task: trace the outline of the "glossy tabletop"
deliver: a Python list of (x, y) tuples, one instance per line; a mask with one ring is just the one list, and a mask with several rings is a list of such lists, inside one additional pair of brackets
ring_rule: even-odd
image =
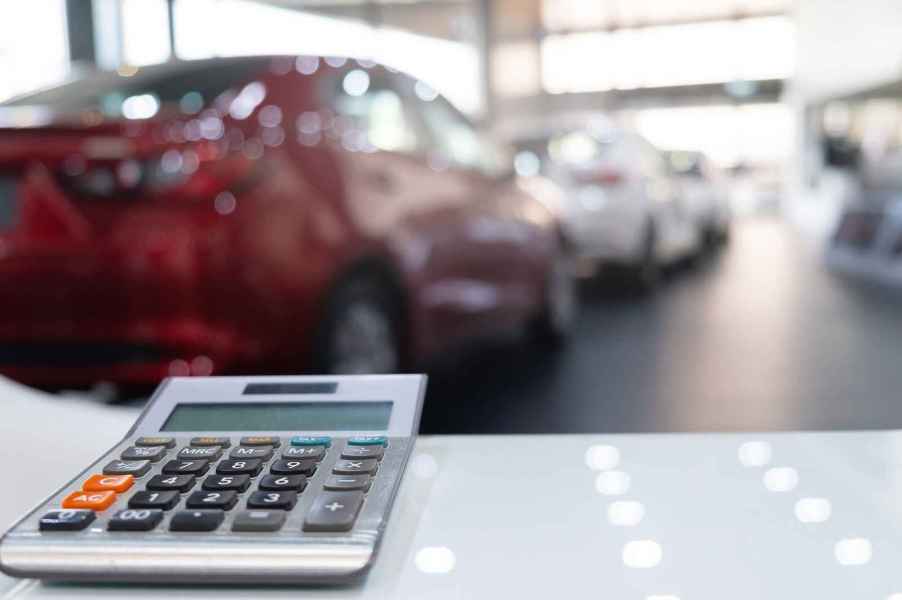
[[(250, 597), (422, 599), (435, 598), (599, 598), (623, 600), (902, 599), (902, 555), (902, 434), (896, 432), (779, 434), (479, 436), (420, 437), (375, 566), (363, 584), (349, 588), (242, 588), (44, 584), (0, 577), (0, 598), (57, 598), (171, 597), (188, 594), (211, 598)], [(27, 509), (123, 434), (133, 415), (106, 408), (106, 430), (99, 432), (78, 431), (78, 454), (39, 463), (51, 472), (13, 492), (15, 502), (0, 506), (4, 526), (14, 518), (12, 503)], [(32, 406), (4, 414), (18, 419), (52, 409), (80, 420), (75, 406), (60, 406), (60, 400), (37, 399)], [(36, 435), (18, 437), (19, 452), (41, 452), (55, 441)], [(17, 466), (5, 476), (25, 481), (27, 471)]]

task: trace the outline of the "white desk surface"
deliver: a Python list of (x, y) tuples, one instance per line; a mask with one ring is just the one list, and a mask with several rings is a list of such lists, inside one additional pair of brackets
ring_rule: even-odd
[[(459, 436), (420, 437), (373, 571), (361, 586), (335, 589), (100, 586), (51, 584), (0, 577), (0, 598), (172, 598), (192, 596), (215, 598), (501, 599), (600, 598), (616, 600), (902, 600), (902, 555), (902, 432), (686, 435)], [(0, 382), (0, 433), (4, 442), (5, 481), (0, 499), (0, 525), (5, 526), (118, 440), (137, 413), (133, 410), (106, 408), (44, 396)]]

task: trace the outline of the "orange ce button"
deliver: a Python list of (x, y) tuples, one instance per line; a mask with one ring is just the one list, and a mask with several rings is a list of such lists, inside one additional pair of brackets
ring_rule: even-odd
[(114, 503), (116, 499), (116, 493), (112, 491), (90, 492), (79, 491), (69, 494), (63, 501), (61, 506), (65, 509), (89, 509), (97, 511), (104, 510)]
[(131, 488), (134, 483), (134, 477), (131, 475), (123, 475), (113, 476), (109, 475), (95, 474), (85, 481), (82, 489), (87, 492), (113, 491), (117, 493), (121, 493), (126, 491)]

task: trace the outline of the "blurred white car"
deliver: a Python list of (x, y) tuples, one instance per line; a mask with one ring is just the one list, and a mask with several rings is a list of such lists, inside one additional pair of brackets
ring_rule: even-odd
[(650, 286), (658, 279), (661, 266), (697, 252), (700, 247), (700, 234), (692, 215), (680, 197), (679, 187), (663, 154), (637, 134), (604, 120), (595, 119), (588, 125), (548, 129), (513, 141), (517, 151), (515, 165), (520, 175), (543, 174), (558, 183), (566, 193), (562, 217), (565, 231), (579, 258), (592, 265), (611, 264), (627, 267), (639, 285)]
[(727, 183), (722, 175), (702, 152), (676, 150), (665, 153), (671, 170), (680, 188), (681, 200), (694, 221), (702, 239), (708, 245), (725, 242), (728, 238), (732, 212), (729, 203), (729, 189)]

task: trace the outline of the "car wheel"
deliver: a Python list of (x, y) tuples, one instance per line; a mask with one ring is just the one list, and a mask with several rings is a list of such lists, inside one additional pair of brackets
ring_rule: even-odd
[(539, 341), (555, 345), (563, 343), (570, 335), (574, 326), (578, 312), (577, 283), (574, 261), (563, 247), (554, 259), (547, 275), (544, 290), (543, 306), (540, 314), (533, 327), (536, 337)]
[(334, 292), (327, 308), (314, 349), (314, 363), (318, 371), (333, 374), (362, 374), (391, 373), (399, 371), (402, 365), (402, 344), (399, 296), (375, 277), (355, 277), (339, 285)]
[(631, 280), (640, 291), (649, 291), (653, 289), (659, 284), (661, 277), (661, 266), (657, 250), (657, 232), (653, 223), (648, 223), (645, 227), (639, 256), (631, 269)]

